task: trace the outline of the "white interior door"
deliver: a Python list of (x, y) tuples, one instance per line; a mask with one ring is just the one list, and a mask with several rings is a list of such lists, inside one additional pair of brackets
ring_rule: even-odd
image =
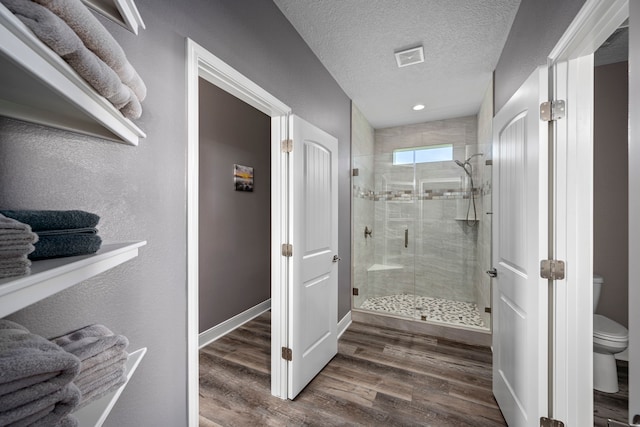
[(629, 424), (640, 427), (640, 311), (637, 306), (640, 301), (640, 255), (640, 223), (638, 219), (640, 215), (640, 71), (638, 67), (640, 63), (640, 3), (635, 1), (629, 1), (629, 102), (629, 130), (630, 134), (629, 145), (629, 297)]
[(293, 150), (290, 155), (290, 203), (293, 210), (290, 216), (290, 233), (293, 250), (289, 285), (288, 340), (292, 355), (288, 371), (288, 398), (293, 399), (337, 353), (337, 266), (338, 222), (337, 139), (293, 115), (290, 122), (290, 135), (293, 140)]
[(540, 416), (546, 416), (548, 375), (547, 362), (547, 281), (539, 277), (539, 261), (546, 258), (547, 248), (548, 171), (547, 124), (539, 119), (539, 104), (547, 98), (548, 74), (546, 67), (541, 67), (534, 72), (494, 118), (493, 175), (494, 191), (493, 264), (497, 270), (493, 293), (494, 326), (493, 335), (493, 392), (507, 422), (510, 427), (539, 425)]

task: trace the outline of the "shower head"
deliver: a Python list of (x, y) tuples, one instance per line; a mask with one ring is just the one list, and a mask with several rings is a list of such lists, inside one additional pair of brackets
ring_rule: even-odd
[(458, 160), (455, 160), (455, 163), (459, 166), (463, 168), (465, 167), (465, 164), (462, 162)]
[(483, 153), (477, 153), (472, 155), (466, 159), (465, 163), (469, 163), (469, 161), (473, 158), (477, 156), (483, 156)]
[(471, 168), (471, 164), (467, 161), (464, 162), (464, 163), (458, 160), (454, 160), (454, 162), (464, 170), (469, 177), (471, 177), (471, 172), (467, 167), (468, 165), (470, 169)]

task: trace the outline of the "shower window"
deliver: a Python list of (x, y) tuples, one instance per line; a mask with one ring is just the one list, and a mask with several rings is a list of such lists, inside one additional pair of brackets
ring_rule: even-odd
[(417, 147), (406, 149), (397, 149), (393, 151), (393, 165), (408, 165), (422, 163), (449, 161), (453, 160), (453, 144), (443, 144), (441, 145), (434, 145), (426, 147)]

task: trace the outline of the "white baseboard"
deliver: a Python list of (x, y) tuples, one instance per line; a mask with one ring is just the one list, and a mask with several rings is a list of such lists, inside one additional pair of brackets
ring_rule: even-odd
[(337, 332), (338, 330), (338, 340), (342, 335), (352, 323), (351, 312), (350, 310), (338, 323)]
[(207, 345), (232, 331), (265, 312), (271, 308), (271, 298), (231, 318), (199, 334), (199, 349)]

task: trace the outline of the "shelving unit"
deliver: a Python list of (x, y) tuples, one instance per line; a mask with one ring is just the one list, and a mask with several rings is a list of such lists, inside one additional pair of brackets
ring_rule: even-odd
[(73, 413), (78, 420), (80, 427), (100, 427), (104, 422), (137, 368), (140, 362), (146, 353), (147, 348), (142, 348), (129, 354), (129, 357), (126, 363), (126, 375), (127, 379), (125, 383), (117, 389), (113, 391)]
[(144, 29), (146, 28), (141, 16), (133, 0), (82, 0), (85, 5), (113, 21), (126, 28), (137, 35), (140, 27)]
[(138, 255), (138, 248), (146, 244), (146, 241), (104, 244), (96, 254), (71, 257), (59, 258), (37, 261), (33, 262), (30, 275), (0, 279), (0, 318), (4, 317), (21, 309), (114, 267), (131, 259)]
[(110, 102), (100, 95), (61, 58), (33, 34), (23, 23), (4, 6), (0, 4), (0, 81), (0, 115), (29, 122), (102, 138), (131, 145), (137, 145), (140, 138), (146, 137), (145, 133), (132, 122), (121, 114)]

